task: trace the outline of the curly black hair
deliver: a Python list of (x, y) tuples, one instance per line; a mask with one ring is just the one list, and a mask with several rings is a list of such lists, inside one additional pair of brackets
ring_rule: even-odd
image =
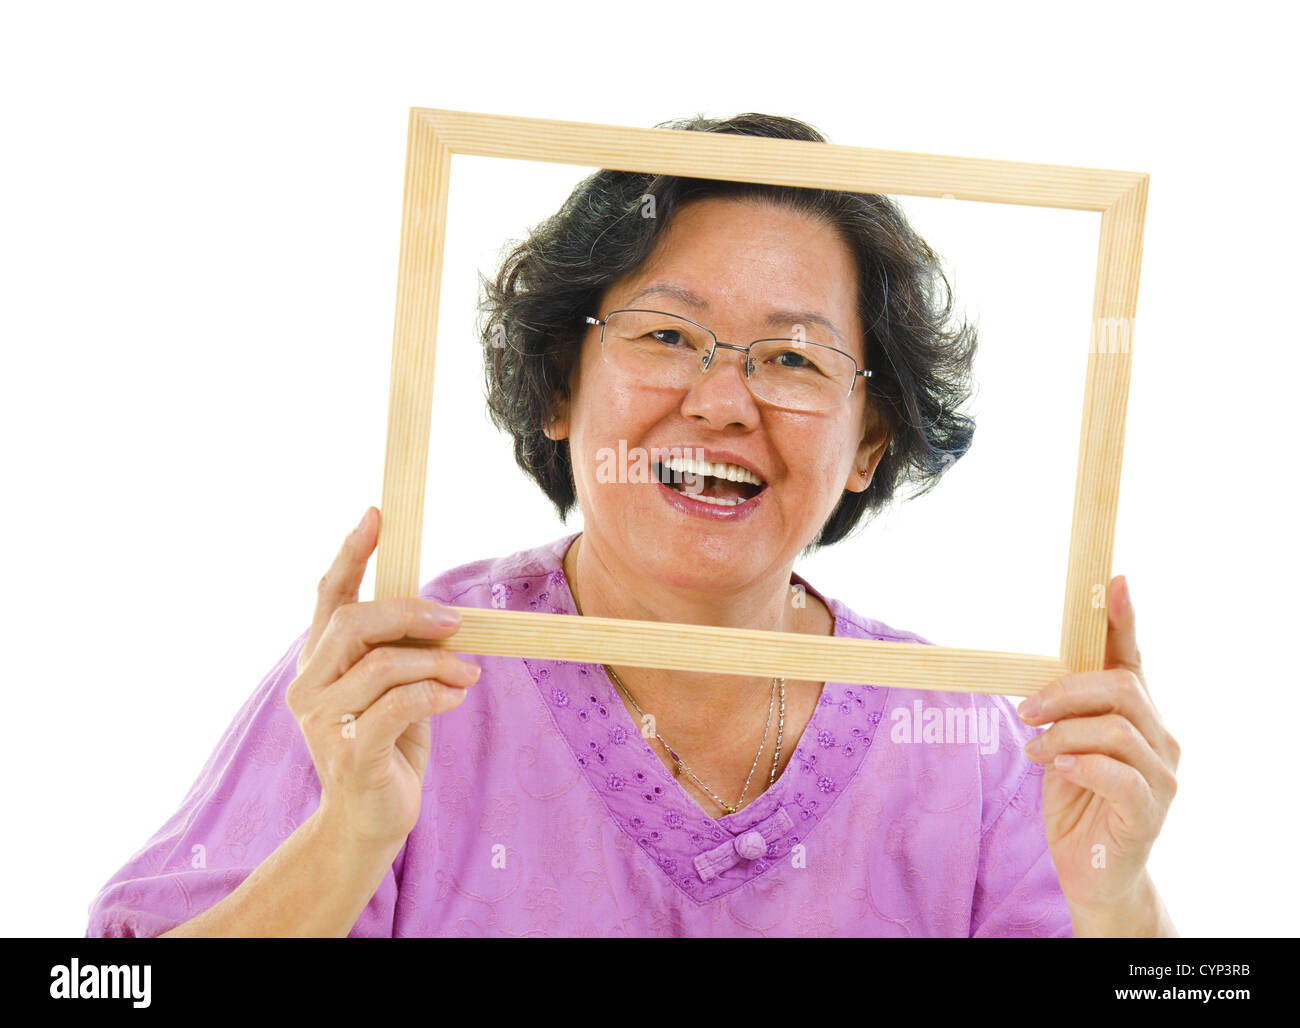
[[(493, 281), (481, 276), (478, 331), (484, 348), (486, 399), (492, 423), (513, 436), (516, 463), (542, 487), (564, 521), (577, 501), (568, 440), (553, 441), (542, 430), (567, 388), (587, 330), (584, 320), (610, 285), (642, 266), (683, 203), (708, 197), (759, 199), (807, 213), (837, 228), (851, 249), (858, 268), (858, 311), (865, 334), (864, 355), (873, 375), (862, 380), (871, 409), (892, 435), (866, 491), (845, 493), (803, 554), (848, 538), (861, 520), (879, 514), (904, 482), (916, 486), (913, 497), (927, 493), (971, 445), (975, 421), (957, 410), (970, 396), (977, 332), (964, 321), (951, 326), (953, 295), (937, 257), (887, 195), (600, 170), (580, 182), (561, 207), (507, 253)], [(820, 142), (828, 142), (814, 127), (792, 118), (747, 112), (722, 121), (698, 116), (655, 127)], [(653, 197), (654, 217), (642, 214), (648, 197)]]

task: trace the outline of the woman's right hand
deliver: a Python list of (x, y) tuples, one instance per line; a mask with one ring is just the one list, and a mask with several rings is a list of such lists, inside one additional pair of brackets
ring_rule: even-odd
[(362, 846), (399, 848), (419, 819), (424, 775), (430, 758), (431, 716), (458, 707), (482, 669), (442, 648), (389, 644), (404, 639), (443, 639), (456, 633), (460, 617), (452, 613), (450, 622), (438, 620), (446, 606), (420, 597), (356, 602), (367, 564), (378, 540), (378, 518), (368, 510), (318, 585), (318, 601), (310, 632), (297, 662), (298, 675), (287, 688), (286, 700), (310, 751), (323, 790), (318, 816), (343, 838)]

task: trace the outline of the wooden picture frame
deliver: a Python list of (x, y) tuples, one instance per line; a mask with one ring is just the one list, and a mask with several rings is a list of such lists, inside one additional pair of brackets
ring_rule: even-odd
[(413, 108), (410, 112), (375, 599), (417, 595), (434, 380), (436, 330), (452, 154), (551, 162), (627, 171), (1101, 212), (1101, 227), (1059, 653), (1056, 657), (766, 631), (460, 607), (462, 627), (449, 639), (429, 643), (460, 653), (517, 656), (946, 691), (1026, 696), (1072, 671), (1102, 670), (1107, 626), (1106, 608), (1120, 476), (1148, 177), (1142, 173), (879, 150), (834, 144)]

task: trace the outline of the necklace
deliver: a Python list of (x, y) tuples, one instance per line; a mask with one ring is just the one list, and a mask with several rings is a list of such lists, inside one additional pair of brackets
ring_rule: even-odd
[[(655, 736), (675, 762), (673, 773), (679, 777), (684, 772), (729, 815), (736, 812), (743, 803), (760, 756), (765, 747), (767, 735), (770, 730), (774, 702), (779, 689), (780, 702), (777, 739), (769, 779), (769, 786), (774, 782), (780, 755), (786, 706), (785, 677), (773, 677), (773, 695), (769, 702), (769, 709), (764, 733), (743, 790), (735, 804), (729, 804), (722, 800), (702, 782), (656, 729)], [(646, 715), (612, 667), (607, 664), (601, 665), (636, 710), (643, 723)], [(579, 616), (583, 615), (574, 587), (570, 582), (570, 592)], [(583, 540), (579, 537), (579, 546)]]
[[(772, 711), (778, 688), (780, 693), (780, 711), (777, 738), (769, 779), (769, 786), (774, 782), (781, 749), (785, 711), (785, 678), (773, 678), (773, 696), (769, 702), (769, 708), (765, 731), (741, 795), (734, 805), (726, 803), (704, 784), (656, 729), (655, 736), (675, 762), (674, 775), (679, 776), (683, 771), (728, 814), (735, 813), (743, 803), (760, 756), (765, 746), (766, 738), (771, 725)], [(643, 723), (646, 716), (612, 667), (606, 664), (602, 666), (635, 708)]]

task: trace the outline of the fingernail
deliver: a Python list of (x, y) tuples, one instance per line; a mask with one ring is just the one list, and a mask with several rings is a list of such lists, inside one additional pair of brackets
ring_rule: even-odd
[(436, 625), (440, 628), (451, 628), (459, 626), (461, 619), (460, 615), (456, 612), (449, 610), (439, 610), (435, 616)]
[(369, 509), (368, 507), (362, 518), (351, 534), (355, 536), (360, 534), (366, 524), (369, 514)]
[(1131, 611), (1132, 609), (1132, 600), (1127, 577), (1125, 576), (1123, 585), (1124, 599), (1124, 603), (1127, 609)]
[(1068, 754), (1057, 755), (1054, 761), (1054, 766), (1058, 769), (1064, 771), (1070, 770), (1076, 764), (1076, 759), (1074, 755)]
[(1018, 706), (1017, 711), (1018, 716), (1023, 720), (1029, 720), (1037, 717), (1041, 710), (1041, 701), (1039, 696), (1035, 695), (1027, 699)]

